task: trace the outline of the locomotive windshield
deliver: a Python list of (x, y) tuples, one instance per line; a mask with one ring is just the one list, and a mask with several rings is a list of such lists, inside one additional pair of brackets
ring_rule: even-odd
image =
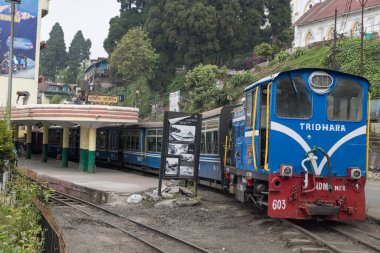
[(312, 97), (311, 93), (307, 90), (305, 81), (300, 77), (296, 77), (292, 78), (286, 78), (281, 80), (277, 82), (277, 88), (276, 92), (277, 96), (276, 103), (276, 115), (280, 117), (287, 118), (292, 118), (303, 119), (310, 118), (312, 113)]
[(328, 119), (332, 120), (341, 121), (350, 121), (357, 122), (362, 120), (363, 88), (356, 82), (351, 80), (345, 79), (341, 79), (337, 81), (336, 89), (328, 96)]

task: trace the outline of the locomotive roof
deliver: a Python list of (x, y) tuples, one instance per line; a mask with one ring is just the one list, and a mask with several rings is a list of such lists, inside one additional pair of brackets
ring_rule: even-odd
[(310, 71), (324, 71), (330, 73), (338, 73), (342, 75), (345, 75), (350, 76), (355, 78), (359, 78), (364, 80), (367, 81), (368, 85), (368, 89), (370, 84), (367, 79), (362, 77), (350, 74), (337, 71), (328, 69), (318, 68), (301, 68), (299, 69), (295, 69), (293, 70), (280, 72), (263, 78), (259, 80), (245, 88), (244, 92), (252, 89), (260, 85), (267, 84), (265, 83), (271, 82), (277, 78), (278, 76), (286, 74), (291, 74), (289, 73), (303, 71), (305, 72)]

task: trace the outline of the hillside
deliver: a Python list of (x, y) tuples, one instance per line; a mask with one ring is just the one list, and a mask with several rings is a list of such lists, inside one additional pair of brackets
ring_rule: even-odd
[(285, 60), (281, 61), (277, 59), (272, 61), (265, 67), (260, 67), (253, 70), (254, 74), (259, 78), (265, 77), (269, 75), (283, 71), (300, 68), (314, 67), (319, 68), (327, 68), (324, 64), (325, 59), (329, 52), (329, 46), (325, 46), (320, 48), (315, 48), (302, 51), (297, 58), (297, 52), (292, 54)]

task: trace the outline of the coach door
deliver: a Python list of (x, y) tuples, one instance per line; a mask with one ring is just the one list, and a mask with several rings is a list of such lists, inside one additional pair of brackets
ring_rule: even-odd
[(268, 170), (268, 159), (269, 137), (269, 127), (270, 121), (269, 117), (270, 113), (270, 90), (273, 83), (269, 83), (260, 87), (259, 91), (260, 96), (258, 102), (258, 106), (260, 107), (259, 114), (259, 134), (258, 132), (259, 138), (259, 150), (260, 158), (259, 156), (260, 164), (260, 168), (263, 169)]

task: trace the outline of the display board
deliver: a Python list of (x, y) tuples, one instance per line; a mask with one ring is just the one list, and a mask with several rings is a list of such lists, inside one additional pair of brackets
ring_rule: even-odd
[[(22, 1), (22, 3), (16, 6), (14, 34), (14, 46), (12, 67), (14, 72), (14, 77), (34, 79), (35, 75), (36, 57), (36, 42), (38, 14), (38, 0), (29, 0), (27, 1)], [(7, 75), (9, 70), (9, 58), (10, 38), (11, 4), (4, 0), (0, 0), (0, 75)]]
[(162, 148), (161, 155), (160, 178), (159, 185), (159, 195), (161, 192), (162, 179), (187, 179), (192, 180), (196, 183), (198, 179), (199, 156), (200, 150), (201, 124), (202, 118), (201, 114), (193, 114), (178, 112), (165, 112), (164, 119), (164, 127)]

